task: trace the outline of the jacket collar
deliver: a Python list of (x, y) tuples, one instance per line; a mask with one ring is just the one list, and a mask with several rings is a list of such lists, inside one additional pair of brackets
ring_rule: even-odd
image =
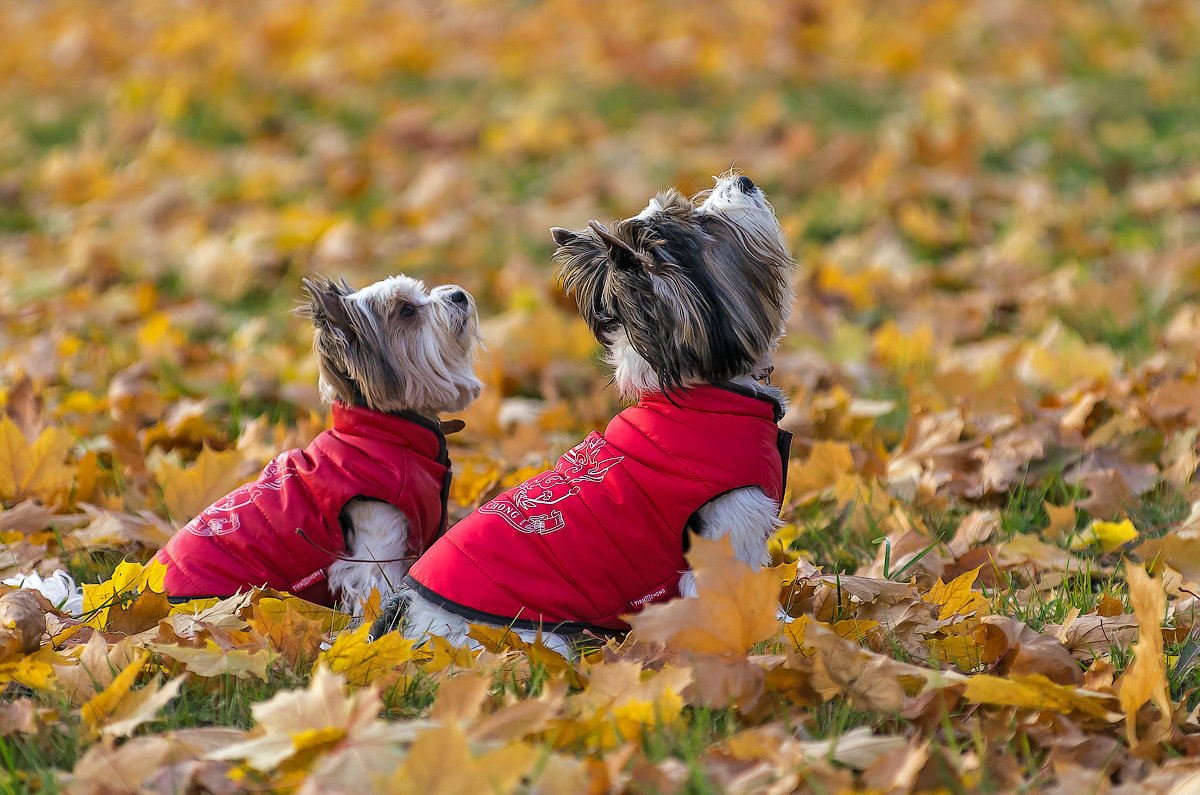
[(335, 400), (332, 405), (333, 429), (347, 435), (370, 438), (411, 449), (437, 462), (449, 465), (446, 438), (439, 423), (411, 412), (391, 413), (381, 412), (359, 406), (354, 406)]
[(722, 382), (714, 384), (704, 384), (690, 387), (670, 394), (654, 393), (642, 395), (639, 405), (665, 404), (681, 408), (709, 412), (758, 416), (776, 423), (783, 417), (783, 408), (778, 398), (768, 392), (729, 382)]

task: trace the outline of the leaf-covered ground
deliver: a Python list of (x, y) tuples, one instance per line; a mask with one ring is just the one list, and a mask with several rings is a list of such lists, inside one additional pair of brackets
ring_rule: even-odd
[[(568, 0), (489, 2), (51, 0), (0, 4), (0, 576), (68, 569), (85, 586), (83, 616), (74, 618), (26, 592), (0, 594), (0, 783), (6, 791), (139, 791), (926, 792), (1194, 792), (1200, 785), (1200, 629), (1200, 490), (1195, 482), (1200, 397), (1200, 11), (1193, 2), (841, 0), (617, 3)], [(274, 592), (169, 610), (149, 557), (192, 514), (325, 426), (306, 322), (292, 314), (305, 274), (339, 275), (360, 286), (395, 272), (467, 286), (480, 300), (488, 347), (479, 368), (488, 385), (454, 444), (456, 516), (560, 453), (619, 409), (593, 340), (552, 281), (548, 227), (630, 215), (666, 184), (697, 192), (733, 163), (769, 192), (799, 262), (796, 308), (774, 372), (792, 401), (784, 425), (797, 434), (773, 569), (741, 570), (720, 545), (694, 548), (701, 598), (646, 610), (629, 640), (572, 663), (495, 631), (477, 630), (482, 652), (389, 639), (371, 645), (340, 616)], [(795, 620), (776, 621), (777, 597)]]

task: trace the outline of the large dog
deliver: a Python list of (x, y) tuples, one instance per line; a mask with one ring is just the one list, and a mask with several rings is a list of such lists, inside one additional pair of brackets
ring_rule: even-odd
[(592, 221), (585, 230), (553, 229), (560, 279), (605, 350), (622, 396), (637, 402), (560, 458), (554, 468), (495, 498), (449, 530), (412, 568), (402, 588), (390, 598), (372, 630), (373, 638), (398, 626), (411, 638), (433, 632), (461, 645), (471, 622), (511, 627), (528, 640), (540, 634), (550, 647), (571, 655), (571, 641), (582, 633), (610, 634), (629, 629), (622, 617), (663, 598), (696, 595), (684, 555), (689, 531), (711, 539), (729, 535), (738, 558), (756, 567), (768, 561), (767, 540), (777, 525), (784, 484), (787, 435), (776, 426), (784, 410), (782, 392), (769, 384), (772, 356), (791, 308), (790, 272), (795, 266), (770, 203), (749, 178), (731, 173), (717, 179), (715, 188), (690, 200), (674, 189), (659, 194), (637, 215), (608, 226)]
[(450, 465), (439, 415), (464, 409), (477, 397), (482, 387), (473, 370), (479, 339), (477, 312), (471, 294), (452, 284), (427, 291), (421, 282), (400, 274), (356, 291), (327, 279), (304, 280), (310, 298), (300, 312), (313, 319), (321, 396), (332, 404), (333, 428), (318, 435), (306, 448), (286, 451), (270, 462), (258, 478), (223, 497), (180, 529), (157, 555), (167, 565), (166, 590), (173, 601), (227, 595), (259, 585), (292, 592), (311, 601), (332, 606), (338, 601), (357, 616), (373, 588), (388, 594), (400, 583), (411, 562), (445, 531)]

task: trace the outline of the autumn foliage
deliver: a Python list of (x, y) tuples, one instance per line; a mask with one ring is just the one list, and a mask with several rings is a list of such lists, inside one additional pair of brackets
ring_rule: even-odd
[[(683, 3), (411, 1), (53, 0), (0, 5), (0, 580), (68, 569), (84, 586), (75, 612), (28, 588), (0, 587), (0, 783), (14, 791), (670, 792), (1193, 791), (1200, 781), (1200, 487), (1200, 99), (1200, 10), (1185, 0), (1146, 3), (820, 0)], [(768, 192), (799, 263), (796, 305), (772, 375), (791, 400), (782, 425), (796, 435), (771, 567), (751, 572), (719, 541), (691, 545), (700, 598), (648, 607), (625, 642), (598, 643), (574, 661), (498, 629), (475, 628), (476, 650), (389, 636), (373, 643), (346, 616), (270, 590), (172, 607), (151, 556), (193, 514), (326, 426), (306, 321), (293, 313), (303, 276), (321, 273), (361, 286), (395, 272), (466, 286), (479, 300), (487, 347), (478, 370), (488, 385), (452, 441), (454, 518), (543, 467), (620, 409), (592, 337), (551, 278), (549, 228), (630, 215), (667, 184), (693, 193), (734, 164)]]

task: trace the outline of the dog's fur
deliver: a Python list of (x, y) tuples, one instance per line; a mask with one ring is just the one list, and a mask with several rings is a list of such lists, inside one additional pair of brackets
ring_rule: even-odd
[[(319, 388), (322, 398), (389, 413), (410, 412), (437, 423), (441, 414), (462, 411), (478, 396), (483, 385), (474, 373), (475, 355), (480, 343), (477, 313), (473, 296), (456, 285), (443, 285), (427, 291), (423, 282), (398, 274), (353, 292), (345, 283), (322, 279), (304, 280), (309, 302), (298, 311), (312, 320), (315, 329), (314, 348), (320, 373)], [(399, 509), (380, 501), (355, 498), (343, 508), (341, 515), (348, 560), (336, 560), (327, 572), (330, 587), (357, 617), (373, 588), (387, 594), (399, 584), (411, 563), (408, 541), (409, 520)]]
[[(706, 383), (732, 382), (784, 402), (780, 390), (757, 382), (770, 372), (772, 355), (788, 318), (793, 297), (789, 272), (795, 267), (772, 207), (749, 179), (730, 172), (717, 179), (715, 187), (690, 200), (675, 189), (657, 194), (639, 214), (606, 227), (593, 221), (582, 231), (552, 228), (561, 283), (577, 302), (581, 315), (604, 347), (622, 397), (633, 400), (648, 392), (675, 392)], [(689, 523), (689, 530), (708, 538), (730, 537), (738, 558), (756, 567), (768, 562), (767, 539), (778, 526), (778, 507), (760, 488), (747, 488), (723, 495), (698, 510)], [(467, 621), (437, 606), (405, 587), (391, 597), (371, 633), (374, 638), (403, 621), (403, 634), (414, 639), (431, 632), (460, 644), (466, 641)], [(552, 634), (542, 638), (553, 649), (571, 655), (570, 638)], [(680, 586), (683, 596), (696, 596), (693, 573), (686, 572)], [(529, 630), (514, 630), (529, 641), (539, 634)]]

